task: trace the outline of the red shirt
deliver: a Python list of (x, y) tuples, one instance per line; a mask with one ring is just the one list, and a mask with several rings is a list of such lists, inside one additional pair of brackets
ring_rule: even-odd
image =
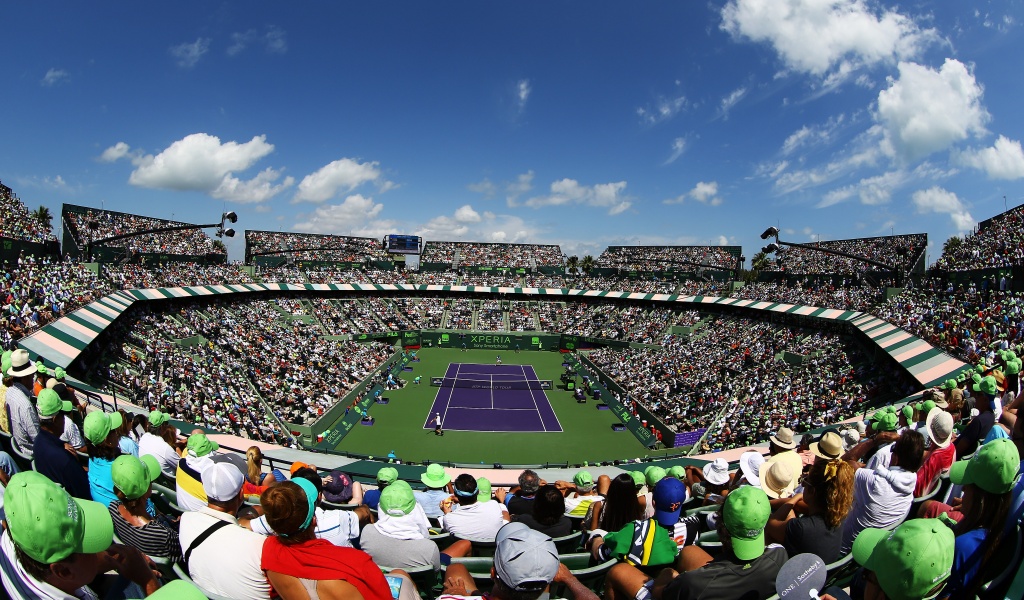
[(939, 476), (942, 472), (947, 471), (955, 460), (956, 456), (955, 444), (951, 443), (944, 449), (937, 449), (932, 452), (917, 472), (917, 482), (914, 494), (916, 498), (924, 495), (929, 491), (933, 483)]

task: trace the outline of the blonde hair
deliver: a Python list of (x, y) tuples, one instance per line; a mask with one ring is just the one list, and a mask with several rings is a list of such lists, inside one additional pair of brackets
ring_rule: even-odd
[(255, 485), (260, 485), (262, 473), (262, 464), (263, 456), (261, 450), (256, 446), (252, 446), (246, 450), (246, 459), (248, 467), (247, 471), (248, 475), (247, 478)]
[(804, 479), (804, 486), (814, 488), (815, 503), (824, 508), (824, 518), (829, 528), (836, 528), (844, 521), (852, 506), (855, 469), (847, 462), (839, 458), (829, 461), (819, 461), (813, 464)]

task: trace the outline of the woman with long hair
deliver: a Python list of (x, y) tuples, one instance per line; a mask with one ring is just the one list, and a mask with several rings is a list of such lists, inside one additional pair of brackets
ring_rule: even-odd
[(250, 446), (246, 452), (246, 458), (247, 466), (246, 481), (252, 485), (257, 486), (268, 486), (277, 481), (275, 473), (262, 474), (262, 466), (263, 456), (259, 447), (255, 446)]
[(605, 500), (592, 503), (583, 521), (584, 525), (590, 530), (602, 529), (606, 531), (618, 531), (628, 523), (644, 517), (644, 509), (638, 500), (634, 479), (629, 473), (621, 473), (611, 480)]
[(365, 600), (390, 600), (392, 596), (388, 582), (367, 553), (357, 549), (339, 547), (326, 540), (315, 538), (315, 504), (318, 493), (313, 483), (302, 478), (270, 486), (261, 496), (261, 502), (268, 524), (278, 534), (268, 537), (263, 546), (261, 564), (271, 584), (283, 600), (341, 597), (361, 597)]
[(983, 582), (985, 571), (1006, 536), (1006, 524), (1021, 459), (1014, 443), (1007, 439), (997, 439), (982, 445), (972, 459), (954, 463), (950, 470), (950, 481), (963, 486), (963, 493), (959, 516), (959, 521), (954, 530), (956, 537), (953, 567), (945, 591), (951, 599), (974, 598)]
[(109, 507), (111, 503), (117, 501), (111, 471), (114, 460), (122, 454), (118, 444), (120, 437), (120, 429), (123, 423), (121, 414), (117, 412), (109, 413), (94, 411), (85, 418), (83, 425), (89, 459), (88, 477), (92, 499)]
[[(838, 458), (830, 461), (820, 460), (813, 464), (807, 474), (802, 478), (803, 492), (793, 495), (771, 515), (765, 529), (765, 541), (782, 544), (791, 557), (802, 553), (814, 553), (828, 564), (839, 559), (842, 539), (842, 525), (852, 506), (855, 468), (848, 463)], [(797, 506), (801, 501), (806, 507), (801, 518), (797, 518)]]
[(553, 538), (565, 536), (572, 532), (572, 520), (565, 513), (565, 499), (561, 492), (553, 485), (548, 484), (540, 487), (536, 493), (532, 508), (532, 513), (515, 515), (512, 517), (512, 521), (522, 522), (532, 529), (539, 531)]
[(122, 408), (117, 411), (121, 418), (121, 424), (117, 427), (119, 436), (118, 445), (123, 454), (130, 454), (138, 458), (139, 454), (139, 446), (136, 440), (130, 435), (133, 423), (132, 418)]

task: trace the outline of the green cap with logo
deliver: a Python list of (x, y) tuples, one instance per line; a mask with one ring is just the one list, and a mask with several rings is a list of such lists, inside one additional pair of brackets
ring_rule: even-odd
[(957, 387), (957, 379), (948, 379), (943, 383), (942, 389), (947, 390), (951, 390)]
[(659, 466), (652, 465), (648, 467), (644, 471), (646, 482), (649, 488), (653, 488), (657, 483), (667, 475), (667, 473), (665, 469)]
[(205, 456), (218, 449), (219, 449), (219, 444), (209, 439), (205, 433), (195, 433), (188, 437), (187, 444), (187, 451), (192, 453), (197, 457)]
[(981, 446), (971, 459), (958, 461), (951, 465), (949, 473), (950, 480), (955, 484), (962, 485), (973, 484), (990, 493), (1002, 494), (1012, 490), (1017, 481), (1020, 462), (1020, 458), (1015, 445), (1010, 439), (1003, 438), (993, 440)]
[(149, 413), (148, 418), (149, 425), (152, 426), (157, 427), (169, 421), (170, 417), (169, 415), (159, 410), (154, 410)]
[(996, 378), (992, 374), (981, 379), (981, 381), (976, 383), (971, 387), (974, 392), (980, 392), (990, 396), (995, 396), (998, 392), (998, 386)]
[(396, 481), (398, 477), (398, 471), (393, 467), (383, 467), (377, 472), (376, 480), (379, 485), (388, 485)]
[(922, 410), (924, 414), (921, 416), (926, 416), (932, 410), (936, 408), (936, 403), (932, 400), (926, 400), (923, 404)]
[(478, 494), (478, 502), (484, 503), (491, 500), (492, 488), (491, 482), (486, 478), (477, 478)]
[(667, 475), (673, 477), (677, 479), (684, 480), (685, 474), (685, 468), (680, 465), (674, 465), (667, 470)]
[(66, 371), (61, 367), (56, 367), (54, 370), (54, 377), (59, 380), (62, 380), (66, 378)]
[(914, 519), (905, 522), (892, 532), (884, 529), (869, 528), (860, 532), (854, 541), (852, 552), (855, 561), (869, 570), (875, 572), (879, 585), (889, 600), (918, 600), (935, 596), (933, 591), (950, 576), (955, 550), (955, 536), (952, 529), (940, 519)]
[(639, 471), (629, 471), (628, 473), (633, 479), (635, 487), (643, 487), (646, 483), (646, 478), (643, 472)]
[(161, 473), (160, 466), (153, 455), (142, 455), (140, 459), (130, 454), (121, 456), (114, 460), (111, 469), (111, 477), (115, 487), (121, 491), (129, 501), (140, 498), (150, 490), (150, 484), (158, 478)]
[(589, 471), (581, 470), (575, 474), (573, 481), (579, 491), (589, 491), (593, 489), (594, 483), (593, 476)]
[(410, 485), (404, 481), (398, 480), (391, 484), (381, 492), (379, 500), (379, 507), (381, 511), (388, 516), (397, 517), (405, 516), (412, 512), (416, 505), (416, 501)]
[(52, 389), (42, 389), (37, 397), (36, 408), (40, 417), (46, 418), (55, 416), (62, 411), (72, 411), (72, 406), (71, 402), (62, 400), (56, 392)]
[(762, 555), (765, 549), (764, 529), (772, 512), (769, 497), (759, 486), (743, 486), (727, 495), (722, 508), (723, 521), (729, 533), (734, 554), (742, 561), (754, 560)]
[(121, 414), (117, 412), (107, 413), (100, 411), (95, 411), (88, 414), (84, 420), (83, 425), (83, 432), (86, 438), (95, 445), (100, 445), (105, 441), (111, 431), (122, 426), (123, 420)]
[(879, 432), (896, 431), (898, 423), (898, 417), (894, 412), (886, 411), (882, 411), (874, 415), (873, 425), (875, 430)]
[(52, 564), (60, 561), (75, 553), (92, 554), (104, 551), (112, 544), (113, 526), (110, 514), (106, 507), (101, 503), (74, 498), (46, 477), (33, 471), (24, 471), (11, 476), (4, 495), (4, 509), (9, 532), (14, 543), (31, 558), (43, 564)]

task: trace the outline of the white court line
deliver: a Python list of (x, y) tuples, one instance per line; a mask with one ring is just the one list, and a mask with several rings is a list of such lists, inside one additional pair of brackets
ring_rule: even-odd
[[(527, 385), (528, 389), (531, 395), (531, 400), (533, 401), (538, 418), (541, 424), (544, 431), (547, 432), (546, 425), (544, 424), (543, 417), (540, 413), (538, 405), (534, 394), (534, 390)], [(526, 373), (524, 365), (520, 365), (521, 369), (523, 373), (523, 377), (528, 381), (530, 381)]]
[[(548, 402), (549, 408), (551, 409), (552, 413), (555, 418), (560, 431), (564, 433), (564, 429), (561, 425), (556, 412), (549, 398), (544, 390), (540, 390), (545, 401)], [(537, 380), (537, 375), (535, 370), (531, 365), (531, 369), (534, 373), (534, 380)], [(525, 371), (525, 365), (523, 368), (524, 376), (526, 376)], [(531, 389), (531, 397), (533, 394), (534, 390)], [(543, 419), (541, 416), (542, 426), (543, 424)], [(539, 415), (539, 408), (538, 413)]]
[(494, 409), (494, 405), (493, 384), (494, 383), (493, 379), (493, 375), (491, 375), (490, 378), (490, 393), (491, 409)]
[[(444, 412), (442, 416), (442, 431), (443, 429), (443, 424), (446, 419), (446, 417), (448, 410), (451, 405), (452, 395), (453, 397), (455, 387), (450, 388), (448, 403), (447, 401)], [(461, 363), (457, 363), (457, 366), (455, 378), (457, 381), (458, 377), (459, 370), (461, 367)]]

